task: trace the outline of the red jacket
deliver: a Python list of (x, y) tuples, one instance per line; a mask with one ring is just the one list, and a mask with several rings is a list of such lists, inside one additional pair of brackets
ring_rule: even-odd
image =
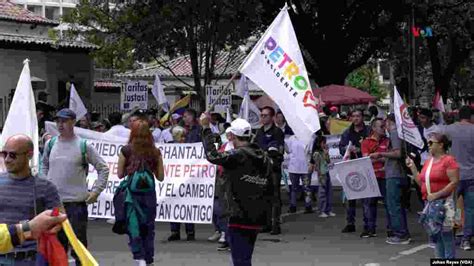
[[(389, 148), (389, 140), (386, 136), (382, 137), (378, 140), (372, 135), (362, 141), (361, 146), (362, 155), (365, 157), (377, 152), (388, 152)], [(385, 159), (381, 157), (377, 159), (372, 159), (372, 162), (375, 174), (377, 178), (385, 178), (385, 168), (384, 170)]]

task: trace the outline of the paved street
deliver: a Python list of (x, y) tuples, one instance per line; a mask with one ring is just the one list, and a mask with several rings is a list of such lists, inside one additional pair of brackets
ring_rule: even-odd
[[(385, 243), (385, 230), (379, 229), (377, 238), (365, 239), (359, 238), (362, 225), (362, 218), (360, 205), (357, 211), (357, 232), (350, 234), (341, 234), (340, 230), (345, 224), (344, 208), (340, 202), (340, 192), (334, 194), (336, 218), (319, 219), (316, 214), (303, 214), (285, 215), (282, 227), (283, 234), (277, 237), (266, 234), (259, 234), (254, 254), (253, 265), (259, 266), (270, 265), (274, 266), (339, 265), (390, 265), (429, 265), (429, 258), (433, 256), (433, 250), (427, 246), (427, 238), (416, 220), (416, 212), (409, 213), (409, 225), (413, 240), (410, 245), (393, 246)], [(169, 232), (169, 224), (157, 223), (156, 250), (156, 265), (176, 266), (195, 265), (228, 265), (229, 253), (216, 251), (217, 244), (207, 242), (207, 237), (213, 233), (212, 227), (208, 225), (201, 225), (196, 227), (196, 235), (197, 241), (193, 242), (182, 241), (170, 243), (166, 242)], [(133, 265), (131, 255), (128, 250), (126, 237), (116, 235), (111, 232), (111, 226), (103, 221), (91, 221), (89, 228), (90, 249), (102, 265)], [(457, 257), (474, 257), (472, 252), (465, 252), (457, 249)], [(379, 206), (380, 214), (378, 224), (383, 226), (382, 206)], [(283, 209), (286, 214), (287, 207)]]

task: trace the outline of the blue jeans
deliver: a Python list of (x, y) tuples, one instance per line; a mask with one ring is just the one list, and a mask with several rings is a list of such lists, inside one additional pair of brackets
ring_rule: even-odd
[(458, 187), (457, 194), (463, 196), (464, 208), (464, 219), (463, 236), (463, 240), (470, 241), (473, 235), (474, 227), (474, 180), (461, 180)]
[[(84, 202), (63, 202), (64, 207), (66, 211), (67, 217), (71, 225), (73, 230), (77, 237), (82, 243), (87, 248), (87, 235), (88, 213), (87, 204)], [(57, 234), (58, 239), (63, 246), (67, 254), (69, 246), (69, 242), (63, 230), (62, 230)], [(72, 257), (76, 260), (76, 265), (81, 265), (80, 261), (75, 252), (71, 250)]]
[(223, 212), (224, 212), (222, 204), (220, 200), (221, 199), (216, 198), (214, 199), (213, 216), (213, 223), (216, 231), (223, 232), (225, 233), (225, 238), (228, 243), (228, 220), (226, 217), (222, 217)]
[[(356, 200), (349, 200), (347, 201), (346, 210), (346, 221), (348, 225), (355, 225), (356, 207)], [(366, 226), (368, 222), (367, 214), (369, 213), (368, 206), (369, 208), (369, 205), (365, 203), (365, 199), (362, 199), (363, 205), (363, 215), (364, 225), (365, 229), (367, 226)]]
[(408, 180), (405, 178), (387, 178), (386, 181), (386, 200), (389, 216), (391, 228), (394, 235), (400, 238), (408, 237), (409, 233), (407, 225), (407, 220), (406, 209), (402, 207), (401, 200), (402, 192), (405, 187), (408, 186)]
[(363, 199), (364, 209), (365, 214), (364, 223), (365, 221), (364, 229), (372, 231), (376, 229), (377, 213), (378, 206), (377, 205), (379, 200), (383, 200), (386, 217), (386, 230), (390, 230), (391, 226), (389, 216), (388, 218), (388, 213), (386, 201), (386, 183), (385, 179), (377, 179), (378, 186), (382, 197), (371, 198), (367, 198)]
[(454, 233), (452, 230), (446, 231), (441, 230), (438, 234), (433, 237), (436, 246), (435, 249), (435, 255), (437, 258), (446, 259), (454, 259), (455, 257), (455, 250)]
[(319, 206), (319, 210), (321, 213), (325, 213), (327, 214), (332, 211), (332, 187), (331, 180), (329, 174), (326, 174), (326, 179), (324, 183), (319, 185), (318, 194)]
[(154, 261), (154, 251), (155, 229), (156, 207), (156, 195), (155, 191), (153, 191), (149, 193), (137, 194), (133, 194), (133, 198), (137, 201), (142, 209), (146, 215), (146, 222), (140, 226), (140, 236), (136, 238), (132, 239), (129, 234), (129, 246), (132, 252), (134, 260), (145, 260), (147, 264), (152, 264)]
[(229, 245), (230, 243), (232, 261), (234, 266), (251, 266), (252, 256), (255, 244), (257, 238), (258, 232), (257, 230), (251, 230), (235, 228), (228, 228), (229, 236)]
[(299, 192), (301, 186), (299, 185), (300, 179), (302, 180), (304, 192), (305, 194), (305, 207), (311, 207), (311, 189), (310, 187), (311, 181), (307, 174), (301, 174), (291, 173), (289, 174), (292, 185), (291, 184), (290, 199), (290, 206), (292, 207), (296, 207), (297, 193), (298, 190)]
[(24, 260), (20, 260), (8, 259), (6, 258), (2, 255), (0, 255), (0, 266), (35, 266), (36, 264), (36, 259), (35, 257), (26, 259)]

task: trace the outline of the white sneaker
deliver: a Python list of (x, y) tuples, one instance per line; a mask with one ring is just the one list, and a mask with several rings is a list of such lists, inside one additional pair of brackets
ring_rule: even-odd
[(221, 233), (219, 231), (215, 231), (215, 233), (207, 239), (209, 240), (207, 241), (213, 242), (217, 241), (221, 237)]
[(328, 218), (329, 217), (326, 213), (322, 213), (317, 217), (322, 218)]
[(138, 266), (146, 266), (146, 261), (144, 260), (135, 260), (135, 265)]
[(333, 212), (329, 212), (328, 214), (330, 217), (334, 217), (337, 215)]
[(219, 244), (220, 242), (221, 244), (226, 242), (225, 236), (225, 232), (222, 232), (222, 233), (219, 240), (218, 239)]

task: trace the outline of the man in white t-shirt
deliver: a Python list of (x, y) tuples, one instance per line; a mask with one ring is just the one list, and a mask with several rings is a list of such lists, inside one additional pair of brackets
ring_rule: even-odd
[(122, 116), (119, 112), (114, 112), (109, 115), (108, 119), (112, 126), (109, 130), (103, 134), (107, 134), (120, 137), (127, 139), (128, 139), (130, 134), (130, 130), (126, 128), (126, 127), (122, 125)]

